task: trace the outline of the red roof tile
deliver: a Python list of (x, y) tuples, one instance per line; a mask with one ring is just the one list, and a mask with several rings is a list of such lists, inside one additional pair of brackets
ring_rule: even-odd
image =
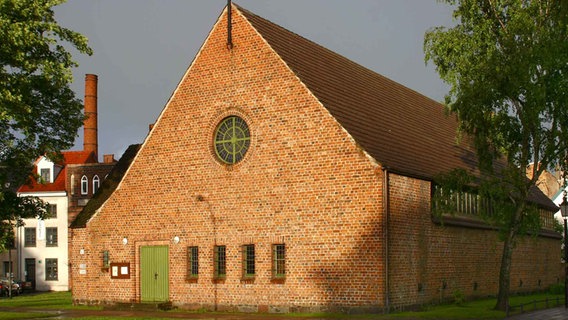
[[(49, 192), (66, 191), (66, 165), (71, 164), (78, 164), (97, 163), (94, 153), (89, 151), (63, 151), (61, 153), (64, 159), (57, 164), (63, 166), (62, 170), (58, 174), (55, 178), (53, 183), (41, 183), (37, 181), (35, 174), (31, 175), (29, 183), (25, 184), (18, 189), (18, 192), (23, 193)], [(34, 166), (34, 173), (38, 168)]]

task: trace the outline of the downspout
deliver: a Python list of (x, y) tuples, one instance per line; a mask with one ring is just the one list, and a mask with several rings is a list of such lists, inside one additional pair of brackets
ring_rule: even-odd
[(390, 217), (390, 206), (389, 185), (390, 181), (389, 176), (389, 172), (387, 168), (383, 166), (383, 190), (382, 194), (383, 198), (383, 216), (385, 220), (383, 225), (384, 249), (385, 279), (385, 313), (390, 313), (390, 271), (389, 267), (390, 247), (389, 239)]

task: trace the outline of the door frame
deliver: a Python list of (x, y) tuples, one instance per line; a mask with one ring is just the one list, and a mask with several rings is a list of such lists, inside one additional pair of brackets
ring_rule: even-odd
[(146, 246), (168, 246), (168, 267), (169, 271), (168, 288), (168, 295), (171, 296), (170, 287), (171, 289), (171, 263), (170, 258), (172, 249), (168, 240), (161, 240), (159, 241), (137, 241), (134, 243), (135, 251), (135, 270), (131, 270), (131, 273), (135, 275), (135, 301), (141, 304), (141, 267), (141, 247)]
[[(26, 282), (30, 281), (31, 283), (31, 289), (35, 291), (37, 276), (37, 270), (36, 259), (34, 258), (24, 258), (24, 269), (25, 275), (24, 279)], [(29, 277), (31, 276), (28, 274), (28, 267), (33, 265), (33, 276)], [(34, 262), (32, 263), (27, 263), (29, 262)], [(27, 280), (31, 278), (32, 280)]]

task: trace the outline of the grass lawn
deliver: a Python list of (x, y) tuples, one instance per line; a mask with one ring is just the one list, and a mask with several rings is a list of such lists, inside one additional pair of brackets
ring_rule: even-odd
[(72, 303), (72, 297), (70, 292), (45, 292), (47, 293), (27, 294), (25, 293), (19, 296), (16, 296), (11, 299), (7, 298), (0, 298), (0, 307), (21, 307), (30, 308), (53, 309), (80, 309), (101, 310), (101, 307), (81, 306), (74, 306)]
[[(403, 312), (390, 315), (389, 317), (394, 319), (407, 317), (429, 319), (501, 319), (505, 318), (505, 312), (493, 310), (496, 303), (496, 299), (484, 299), (464, 303), (460, 305), (450, 304), (440, 305), (425, 307), (423, 311), (417, 312)], [(532, 295), (514, 296), (510, 298), (510, 305), (515, 306), (522, 304), (528, 304), (522, 309), (526, 312), (534, 310), (534, 306), (533, 301), (549, 300), (549, 307), (556, 307), (557, 299), (562, 306), (564, 302), (564, 296), (542, 293)], [(538, 303), (536, 309), (538, 310), (546, 308), (545, 303)], [(517, 309), (510, 314), (516, 314), (520, 313)]]
[(44, 313), (28, 312), (0, 312), (0, 318), (1, 320), (24, 319), (38, 319), (50, 317), (53, 317), (53, 314)]
[[(307, 314), (281, 315), (308, 319), (312, 318), (341, 319), (372, 319), (381, 320), (405, 318), (421, 319), (505, 319), (505, 312), (492, 310), (497, 300), (493, 299), (483, 299), (464, 303), (460, 305), (452, 304), (429, 306), (425, 306), (423, 310), (418, 312), (403, 312), (386, 315), (356, 315), (322, 314)], [(26, 308), (25, 312), (20, 313), (5, 309), (0, 312), (0, 320), (7, 319), (39, 319), (52, 316), (47, 310), (80, 309), (101, 310), (101, 307), (79, 306), (73, 306), (71, 292), (48, 292), (50, 293), (29, 294), (13, 297), (12, 299), (0, 298), (0, 308)], [(511, 305), (528, 304), (523, 308), (525, 312), (533, 310), (534, 305), (531, 301), (549, 299), (549, 307), (556, 307), (557, 299), (562, 306), (565, 296), (541, 293), (532, 295), (511, 297)], [(128, 319), (128, 317), (109, 317), (89, 316), (75, 319), (103, 320), (116, 319)], [(543, 303), (537, 305), (537, 309), (542, 309), (546, 307)], [(162, 319), (168, 319), (168, 313), (164, 312)], [(271, 315), (274, 319), (278, 319), (280, 315)], [(39, 312), (30, 312), (36, 308)]]

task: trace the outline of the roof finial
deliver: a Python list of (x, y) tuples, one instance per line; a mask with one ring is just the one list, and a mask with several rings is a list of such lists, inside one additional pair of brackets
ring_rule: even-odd
[(231, 0), (227, 0), (227, 8), (228, 12), (227, 23), (227, 47), (230, 51), (233, 47), (232, 38), (232, 18), (231, 14), (232, 10), (232, 2)]

